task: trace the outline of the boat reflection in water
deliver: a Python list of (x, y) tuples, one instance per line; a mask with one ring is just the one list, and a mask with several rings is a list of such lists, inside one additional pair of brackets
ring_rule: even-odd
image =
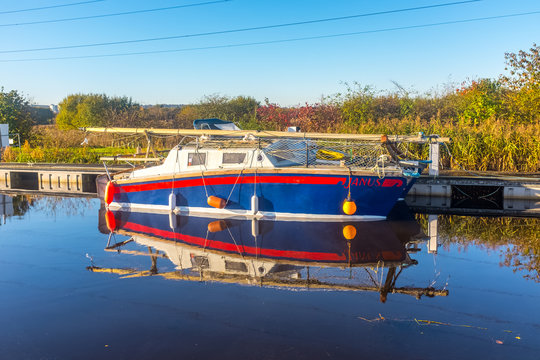
[[(420, 226), (413, 218), (370, 222), (309, 222), (261, 220), (241, 218), (213, 219), (209, 218), (178, 216), (174, 214), (109, 211), (102, 209), (100, 213), (100, 231), (129, 236), (127, 240), (112, 244), (111, 235), (105, 251), (150, 256), (152, 265), (149, 270), (142, 271), (89, 266), (90, 270), (97, 272), (111, 272), (132, 277), (157, 275), (170, 279), (193, 281), (208, 281), (296, 289), (311, 289), (380, 292), (380, 301), (385, 302), (389, 293), (400, 293), (416, 296), (446, 296), (448, 291), (431, 288), (396, 287), (396, 280), (404, 269), (418, 263), (408, 255), (419, 250), (417, 242), (426, 240)], [(157, 258), (167, 258), (175, 265), (175, 271), (159, 272), (157, 264)], [(140, 251), (142, 245), (148, 251)]]

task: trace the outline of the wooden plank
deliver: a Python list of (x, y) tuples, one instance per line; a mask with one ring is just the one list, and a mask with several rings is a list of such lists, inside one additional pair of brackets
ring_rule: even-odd
[[(257, 284), (262, 286), (275, 287), (298, 288), (323, 289), (328, 289), (340, 291), (364, 291), (381, 292), (380, 287), (371, 285), (339, 284), (325, 282), (315, 279), (311, 280), (303, 279), (278, 279), (270, 277), (261, 277), (251, 276), (247, 274), (236, 274), (220, 273), (208, 271), (194, 275), (178, 271), (174, 271), (159, 273), (154, 273), (148, 270), (138, 271), (130, 269), (114, 268), (104, 268), (91, 266), (86, 268), (94, 272), (113, 273), (130, 277), (160, 276), (166, 279), (175, 280), (193, 281), (197, 282), (204, 281), (212, 281), (224, 283), (242, 284), (249, 285)], [(435, 296), (448, 296), (449, 290), (439, 290), (431, 288), (424, 288), (410, 287), (398, 288), (392, 287), (389, 293), (399, 293), (413, 296), (418, 298), (423, 295), (432, 297)], [(155, 254), (138, 253), (132, 252), (130, 254), (151, 256)]]
[(141, 162), (152, 162), (161, 161), (164, 159), (162, 158), (157, 158), (159, 157), (151, 158), (136, 158), (121, 156), (108, 156), (104, 157), (100, 157), (100, 161), (120, 161)]
[[(242, 137), (250, 135), (257, 137), (268, 138), (274, 138), (278, 137), (304, 139), (302, 138), (317, 139), (354, 140), (381, 142), (382, 136), (387, 136), (389, 141), (408, 142), (424, 143), (429, 142), (429, 138), (423, 138), (417, 135), (394, 135), (372, 134), (346, 134), (338, 133), (294, 132), (272, 131), (244, 130), (230, 131), (226, 130), (172, 129), (134, 128), (116, 128), (90, 127), (81, 129), (87, 132), (109, 133), (130, 134), (152, 134), (167, 135), (190, 136), (199, 136), (203, 135), (210, 136), (229, 136)], [(449, 142), (451, 138), (445, 137), (441, 137), (436, 139), (439, 142)]]

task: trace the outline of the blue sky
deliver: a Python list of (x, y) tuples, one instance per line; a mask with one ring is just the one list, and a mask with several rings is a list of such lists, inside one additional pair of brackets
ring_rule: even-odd
[[(433, 8), (275, 28), (155, 41), (41, 51), (13, 51), (144, 39), (222, 31), (355, 15), (457, 2), (452, 0), (371, 1), (323, 0), (229, 0), (180, 0), (129, 1), (113, 0), (89, 1), (85, 4), (22, 12), (9, 11), (82, 2), (86, 0), (2, 0), (0, 10), (0, 85), (6, 90), (17, 89), (38, 104), (57, 103), (70, 93), (105, 93), (109, 95), (128, 96), (143, 104), (196, 102), (206, 95), (250, 95), (261, 101), (265, 98), (282, 106), (317, 102), (324, 96), (344, 91), (344, 82), (371, 85), (380, 90), (394, 90), (393, 80), (411, 91), (423, 93), (472, 78), (497, 76), (504, 71), (504, 52), (530, 48), (534, 42), (540, 43), (540, 13), (521, 16), (388, 31), (379, 30), (540, 11), (540, 0), (486, 0)], [(39, 24), (13, 25), (22, 23), (187, 5), (202, 4), (196, 6), (127, 15)], [(222, 46), (316, 37), (365, 31), (361, 34), (230, 47)], [(180, 49), (185, 51), (101, 57), (91, 56)], [(41, 60), (60, 57), (68, 59)]]

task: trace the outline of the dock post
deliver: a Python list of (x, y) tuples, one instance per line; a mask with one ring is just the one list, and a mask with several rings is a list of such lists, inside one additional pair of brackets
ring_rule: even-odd
[(432, 176), (439, 176), (439, 157), (440, 143), (437, 141), (430, 143), (429, 157), (431, 162), (429, 166), (429, 175)]
[(428, 234), (429, 238), (428, 243), (428, 253), (433, 254), (437, 254), (438, 242), (438, 215), (428, 215)]

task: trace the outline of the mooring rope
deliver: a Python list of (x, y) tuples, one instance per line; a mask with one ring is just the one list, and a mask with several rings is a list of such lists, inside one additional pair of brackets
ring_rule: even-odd
[(206, 233), (206, 234), (203, 246), (203, 251), (206, 251), (206, 248), (208, 240), (209, 232), (208, 227)]
[(352, 175), (352, 171), (350, 167), (348, 167), (349, 172), (349, 176), (348, 193), (347, 200), (350, 200), (351, 198), (351, 187)]
[(229, 227), (227, 225), (227, 230), (237, 249), (238, 253), (239, 253), (243, 260), (245, 260), (244, 256), (237, 243)]
[(172, 180), (171, 190), (171, 194), (173, 194), (175, 179), (175, 174), (177, 165), (179, 168), (178, 161), (178, 155), (180, 148), (176, 149), (176, 157), (173, 169)]
[(205, 193), (207, 198), (209, 197), (207, 189), (205, 182), (204, 173), (204, 171), (201, 171), (201, 176), (202, 180)]
[[(385, 177), (385, 163), (386, 155), (383, 154), (382, 156), (381, 154), (376, 162), (375, 166), (370, 170), (375, 171), (377, 172), (377, 174), (378, 178), (381, 179)], [(379, 160), (382, 161), (382, 166), (379, 165)], [(382, 170), (382, 177), (381, 174), (381, 168)]]
[(230, 192), (228, 197), (227, 198), (226, 203), (227, 205), (231, 197), (237, 183), (244, 170), (245, 169), (241, 169), (240, 173), (239, 173), (233, 186)]
[[(204, 175), (204, 171), (207, 170), (206, 164), (206, 160), (202, 165), (204, 166), (204, 170), (201, 170), (201, 176), (205, 193), (207, 198), (209, 197), (205, 181)], [(197, 140), (197, 145), (196, 143), (195, 153), (197, 154), (199, 161), (199, 167), (201, 164), (201, 156), (199, 150), (198, 137)]]
[[(255, 161), (255, 165), (254, 182), (254, 191), (253, 195), (256, 196), (256, 186), (257, 182), (258, 168), (258, 161)], [(260, 153), (260, 149), (256, 150)], [(255, 155), (255, 150), (254, 152), (254, 157)]]

